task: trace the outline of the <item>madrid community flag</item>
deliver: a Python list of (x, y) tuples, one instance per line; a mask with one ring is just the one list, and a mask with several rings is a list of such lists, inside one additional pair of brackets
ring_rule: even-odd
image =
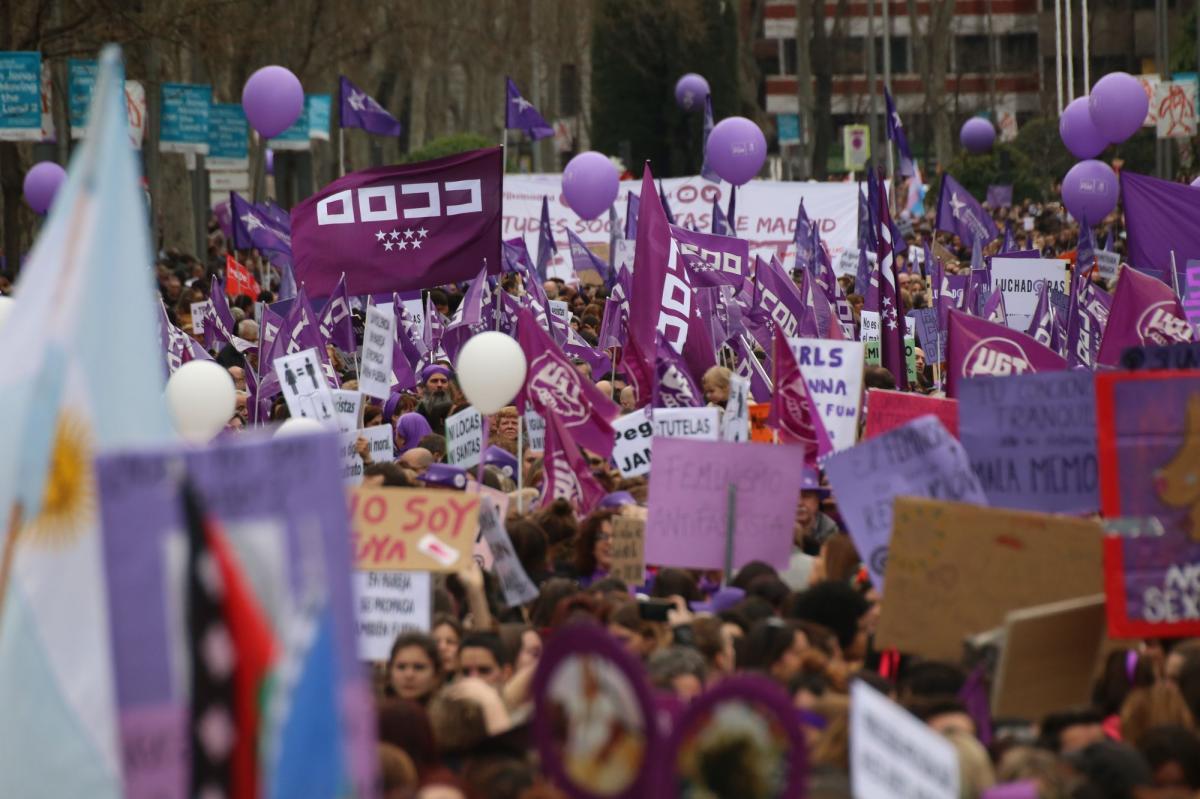
[(942, 181), (936, 215), (935, 230), (956, 234), (966, 246), (972, 246), (977, 239), (984, 246), (999, 236), (1000, 232), (990, 215), (972, 195), (947, 172), (942, 177)]
[(535, 140), (554, 135), (554, 131), (534, 105), (522, 96), (511, 78), (506, 78), (507, 99), (506, 104), (506, 128), (512, 130), (520, 130), (526, 133), (530, 138)]
[(352, 173), (338, 179), (296, 206), (292, 212), (292, 250), (296, 277), (314, 298), (331, 295), (343, 273), (350, 295), (386, 293), (432, 287), (473, 278), (485, 260), (491, 275), (500, 273), (502, 176), (501, 147), (471, 151), (413, 164), (378, 167)]
[(340, 127), (360, 128), (376, 135), (389, 136), (401, 136), (402, 125), (372, 97), (360, 89), (344, 76), (340, 76), (339, 92), (340, 102)]
[(108, 614), (94, 462), (97, 455), (120, 448), (158, 445), (174, 438), (165, 403), (149, 228), (137, 161), (129, 144), (120, 50), (112, 45), (101, 54), (86, 134), (16, 286), (17, 303), (0, 331), (0, 412), (9, 423), (0, 428), (0, 521), (4, 552), (11, 558), (0, 625), (0, 796), (33, 799), (70, 796), (115, 797), (123, 796)]

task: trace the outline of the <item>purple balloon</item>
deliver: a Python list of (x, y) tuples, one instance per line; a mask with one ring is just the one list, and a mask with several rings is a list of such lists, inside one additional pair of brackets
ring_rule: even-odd
[(1190, 184), (1193, 188), (1194, 187), (1200, 188), (1200, 176), (1196, 177)]
[(250, 125), (264, 138), (275, 137), (291, 126), (300, 116), (304, 109), (304, 90), (298, 78), (289, 70), (280, 66), (274, 65), (261, 68), (252, 74), (243, 87), (242, 104)]
[(1064, 204), (1073, 217), (1078, 220), (1087, 219), (1090, 224), (1099, 224), (1101, 220), (1116, 208), (1119, 190), (1117, 174), (1106, 164), (1096, 160), (1085, 160), (1077, 163), (1069, 170), (1062, 182), (1062, 196)]
[(1061, 114), (1059, 127), (1061, 139), (1069, 151), (1078, 159), (1090, 159), (1100, 154), (1110, 143), (1094, 126), (1089, 110), (1089, 98), (1083, 95), (1071, 102)]
[(37, 214), (44, 215), (49, 209), (59, 188), (66, 177), (66, 171), (58, 164), (51, 161), (43, 161), (36, 164), (26, 173), (23, 183), (23, 191), (26, 201)]
[(991, 122), (981, 117), (973, 117), (964, 123), (960, 132), (960, 140), (964, 148), (969, 152), (975, 154), (985, 153), (992, 148), (997, 133)]
[(599, 152), (587, 151), (572, 158), (564, 170), (562, 178), (562, 190), (567, 203), (582, 219), (594, 219), (607, 211), (615, 200), (619, 189), (619, 180), (616, 168), (608, 158)]
[(687, 73), (678, 80), (675, 87), (675, 98), (679, 107), (686, 112), (696, 111), (702, 109), (704, 104), (704, 99), (710, 92), (709, 84), (704, 77), (696, 73)]
[(1137, 79), (1125, 72), (1113, 72), (1102, 77), (1094, 86), (1089, 96), (1089, 112), (1096, 130), (1112, 144), (1123, 142), (1137, 132), (1144, 122), (1149, 109), (1149, 99), (1141, 84)]
[(742, 185), (757, 175), (765, 161), (767, 150), (766, 139), (760, 128), (752, 121), (743, 117), (729, 117), (715, 125), (709, 137), (705, 152), (707, 162), (721, 178), (734, 185)]
[(274, 151), (268, 147), (265, 152), (265, 174), (274, 176)]

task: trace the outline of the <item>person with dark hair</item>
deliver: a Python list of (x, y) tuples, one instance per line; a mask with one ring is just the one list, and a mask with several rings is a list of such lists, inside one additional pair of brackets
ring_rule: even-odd
[(443, 672), (448, 678), (458, 672), (458, 657), (459, 649), (463, 635), (463, 627), (461, 623), (455, 616), (445, 613), (438, 613), (434, 617), (431, 627), (431, 636), (436, 643)]
[(447, 448), (446, 439), (443, 435), (436, 434), (431, 432), (420, 439), (417, 446), (423, 448), (432, 454), (435, 462), (444, 462)]
[(384, 463), (371, 463), (365, 466), (363, 472), (363, 485), (369, 487), (415, 487), (416, 483), (408, 477), (407, 471), (395, 462), (386, 462)]
[(1134, 744), (1150, 766), (1155, 787), (1164, 790), (1195, 791), (1200, 790), (1200, 738), (1193, 730), (1177, 726), (1161, 726), (1148, 729)]
[(788, 621), (772, 616), (753, 625), (746, 636), (738, 658), (740, 664), (744, 669), (759, 672), (773, 679), (786, 688), (803, 667), (803, 656), (808, 647), (807, 636)]
[(878, 365), (870, 365), (865, 367), (864, 372), (864, 389), (869, 389), (874, 388), (894, 391), (897, 387), (895, 377), (888, 369)]
[(1081, 750), (1094, 743), (1107, 740), (1102, 726), (1103, 718), (1100, 713), (1090, 708), (1083, 708), (1052, 713), (1044, 718), (1039, 725), (1039, 745), (1056, 753), (1065, 754)]
[(650, 682), (656, 689), (672, 694), (682, 702), (688, 702), (703, 692), (707, 676), (707, 671), (704, 659), (694, 648), (679, 646), (671, 646), (654, 653), (648, 660), (647, 669)]
[(729, 584), (747, 592), (752, 581), (763, 575), (778, 576), (777, 569), (763, 561), (755, 560), (747, 563), (738, 571)]
[(429, 719), (424, 707), (417, 702), (386, 696), (376, 702), (376, 713), (379, 742), (393, 745), (401, 749), (411, 758), (420, 778), (438, 766), (438, 753)]
[(786, 613), (788, 617), (816, 622), (830, 629), (836, 636), (844, 657), (849, 662), (861, 661), (866, 656), (866, 619), (871, 607), (870, 602), (851, 586), (842, 583), (822, 582), (793, 597)]
[(465, 678), (477, 677), (499, 691), (512, 674), (513, 655), (507, 650), (498, 634), (493, 632), (473, 631), (464, 636), (459, 647), (458, 663), (460, 676)]
[(936, 697), (957, 696), (968, 678), (963, 668), (955, 664), (938, 661), (929, 660), (911, 663), (903, 670), (897, 685), (897, 692), (901, 701), (906, 702), (912, 699), (927, 699)]
[(655, 577), (652, 589), (650, 593), (653, 598), (665, 598), (678, 595), (688, 602), (700, 601), (701, 596), (696, 579), (691, 573), (683, 569), (675, 568), (664, 568), (659, 571)]
[(586, 587), (593, 582), (606, 576), (611, 565), (612, 518), (617, 514), (612, 509), (594, 511), (582, 521), (576, 541), (574, 568), (576, 577), (582, 587)]
[(388, 663), (388, 690), (391, 695), (426, 705), (443, 680), (444, 674), (436, 643), (429, 635), (417, 632), (410, 632), (399, 635), (393, 645)]
[(529, 517), (520, 517), (507, 522), (506, 527), (514, 551), (527, 575), (535, 585), (539, 585), (551, 576), (548, 564), (548, 555), (549, 549), (547, 536), (543, 528)]

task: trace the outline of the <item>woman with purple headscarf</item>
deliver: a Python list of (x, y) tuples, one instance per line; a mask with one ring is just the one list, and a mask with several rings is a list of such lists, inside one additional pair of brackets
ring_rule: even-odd
[(422, 414), (414, 412), (408, 412), (396, 418), (394, 428), (394, 445), (395, 457), (398, 458), (409, 450), (418, 446), (421, 439), (432, 432), (432, 427)]

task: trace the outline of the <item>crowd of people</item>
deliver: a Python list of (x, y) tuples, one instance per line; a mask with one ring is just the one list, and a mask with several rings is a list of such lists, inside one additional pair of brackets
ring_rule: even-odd
[[(506, 530), (520, 563), (539, 593), (525, 606), (506, 606), (495, 575), (473, 562), (460, 572), (435, 579), (431, 628), (399, 635), (386, 663), (375, 663), (380, 762), (386, 797), (536, 799), (564, 796), (539, 768), (530, 736), (533, 678), (545, 642), (567, 626), (586, 624), (603, 628), (643, 665), (654, 690), (682, 705), (734, 673), (756, 673), (778, 684), (803, 712), (811, 768), (807, 796), (818, 799), (849, 796), (849, 686), (862, 680), (895, 700), (952, 743), (959, 758), (962, 797), (974, 799), (996, 784), (1033, 780), (1041, 799), (1200, 797), (1200, 640), (1145, 640), (1111, 645), (1096, 671), (1089, 705), (1064, 707), (1042, 718), (991, 719), (966, 699), (969, 670), (963, 663), (933, 661), (875, 647), (872, 637), (882, 601), (839, 517), (837, 498), (821, 484), (805, 487), (795, 510), (792, 558), (786, 571), (753, 561), (732, 574), (650, 566), (643, 586), (611, 577), (613, 520), (625, 514), (644, 518), (650, 477), (622, 478), (611, 462), (587, 452), (592, 474), (608, 493), (597, 509), (580, 518), (565, 500), (541, 501), (543, 454), (530, 446), (514, 406), (492, 416), (482, 478), (485, 485), (511, 495)], [(451, 490), (476, 478), (475, 473), (446, 463), (446, 418), (468, 406), (448, 359), (423, 367), (417, 388), (365, 406), (363, 427), (386, 425), (393, 430), (394, 458), (372, 462), (365, 440), (360, 442), (365, 485), (442, 487)], [(206, 298), (211, 277), (224, 266), (225, 241), (214, 222), (207, 261), (172, 252), (160, 255), (157, 278), (168, 318), (191, 334), (191, 307)], [(1079, 230), (1058, 206), (1026, 202), (993, 212), (1001, 228), (1011, 225), (1015, 247), (1072, 260)], [(568, 303), (571, 327), (593, 347), (601, 332), (607, 291), (601, 286), (550, 279), (542, 285), (547, 298)], [(933, 232), (932, 214), (915, 220), (908, 241), (910, 254), (936, 240), (952, 273), (970, 269), (971, 253), (957, 239)], [(242, 353), (231, 345), (213, 354), (233, 377), (240, 396), (230, 430), (248, 426), (245, 372), (258, 369), (253, 347)], [(596, 373), (591, 363), (576, 359), (576, 369), (629, 413), (636, 405), (635, 389), (619, 370)], [(928, 280), (922, 264), (900, 257), (898, 289), (907, 311), (928, 306)], [(729, 396), (729, 368), (717, 365), (702, 376), (705, 401), (722, 409)], [(253, 298), (230, 299), (238, 338), (258, 341)], [(449, 317), (463, 298), (463, 288), (451, 285), (428, 291), (428, 306)], [(330, 346), (329, 354), (344, 388), (356, 388), (355, 358)], [(932, 367), (918, 351), (918, 384), (909, 390), (937, 394)], [(893, 376), (880, 366), (867, 368), (866, 387), (895, 388)], [(863, 299), (849, 275), (840, 279), (857, 316)], [(505, 274), (501, 287), (514, 295), (524, 291), (519, 275)], [(257, 253), (242, 252), (240, 261), (269, 274)], [(1100, 227), (1099, 241), (1119, 229), (1116, 214)], [(646, 612), (656, 599), (669, 604), (663, 619)], [(274, 421), (288, 417), (282, 400), (273, 405)], [(358, 309), (353, 322), (361, 342), (363, 315)], [(263, 290), (259, 302), (273, 301), (272, 290)]]

